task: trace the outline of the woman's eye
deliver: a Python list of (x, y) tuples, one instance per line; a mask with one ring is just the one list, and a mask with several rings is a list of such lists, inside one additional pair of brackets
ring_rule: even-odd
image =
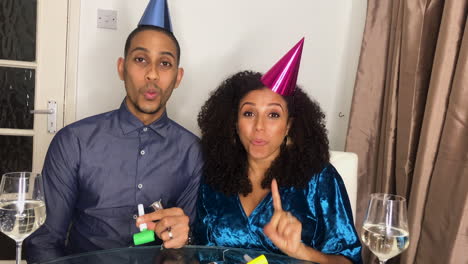
[(271, 114), (270, 112), (269, 117), (274, 118), (279, 118), (280, 116), (281, 115), (275, 112), (272, 113)]
[(253, 112), (249, 111), (245, 111), (244, 113), (243, 111), (243, 116), (247, 117), (251, 117), (254, 116)]

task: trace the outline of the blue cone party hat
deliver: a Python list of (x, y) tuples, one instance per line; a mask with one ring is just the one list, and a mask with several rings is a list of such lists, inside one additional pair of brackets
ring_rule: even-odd
[(295, 90), (296, 84), (301, 58), (304, 41), (303, 37), (299, 42), (278, 61), (269, 71), (262, 76), (261, 80), (264, 85), (269, 88), (273, 91), (283, 96), (289, 96), (293, 94)]
[(138, 24), (138, 26), (148, 25), (157, 26), (165, 29), (170, 32), (172, 32), (172, 26), (168, 6), (166, 0), (150, 0), (140, 21)]

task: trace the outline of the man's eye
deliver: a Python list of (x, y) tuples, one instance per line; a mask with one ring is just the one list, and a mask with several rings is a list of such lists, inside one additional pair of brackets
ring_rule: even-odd
[(247, 117), (251, 117), (254, 116), (253, 112), (249, 111), (245, 111), (244, 113), (243, 111), (243, 116)]
[(140, 57), (136, 57), (135, 60), (136, 62), (141, 63), (141, 62), (145, 62), (145, 59)]
[(172, 63), (167, 61), (162, 61), (161, 64), (163, 67), (171, 67), (172, 65)]

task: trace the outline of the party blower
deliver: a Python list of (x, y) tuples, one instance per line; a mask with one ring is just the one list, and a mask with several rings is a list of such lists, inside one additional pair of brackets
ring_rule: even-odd
[(268, 264), (268, 262), (264, 254), (261, 255), (252, 260), (247, 263), (248, 264)]
[[(147, 243), (152, 242), (155, 240), (154, 232), (152, 230), (148, 230), (147, 228), (147, 224), (141, 224), (139, 228), (140, 228), (140, 232), (133, 235), (134, 245), (139, 245)], [(156, 211), (163, 209), (162, 203), (160, 199), (152, 204), (151, 203), (151, 207)], [(142, 204), (138, 204), (138, 212), (139, 216), (141, 216), (145, 214), (144, 212), (144, 208)]]
[[(153, 230), (148, 230), (147, 225), (145, 222), (144, 224), (140, 224), (139, 229), (140, 227), (140, 232), (133, 235), (133, 240), (135, 245), (139, 245), (155, 241), (155, 235)], [(138, 204), (138, 215), (141, 216), (145, 214), (144, 209), (142, 204)]]

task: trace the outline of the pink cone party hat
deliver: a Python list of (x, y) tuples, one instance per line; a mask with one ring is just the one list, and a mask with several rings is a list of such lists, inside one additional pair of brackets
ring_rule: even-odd
[(138, 25), (138, 26), (149, 25), (160, 27), (172, 33), (172, 26), (168, 6), (166, 0), (150, 0)]
[(269, 88), (273, 91), (283, 96), (289, 96), (293, 94), (295, 89), (300, 63), (304, 41), (303, 37), (291, 50), (287, 53), (266, 73), (262, 76), (261, 80), (264, 85)]

